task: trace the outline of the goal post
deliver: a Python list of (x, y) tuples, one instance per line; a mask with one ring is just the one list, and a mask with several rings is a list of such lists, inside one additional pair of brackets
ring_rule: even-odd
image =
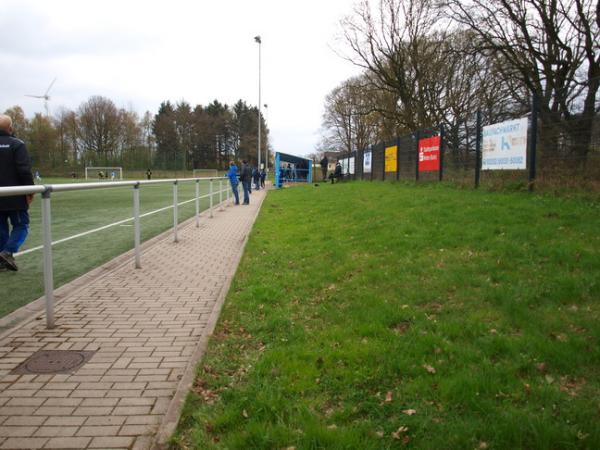
[(91, 167), (85, 166), (85, 180), (91, 179), (110, 180), (123, 180), (123, 172), (122, 167)]
[(193, 169), (193, 176), (194, 178), (213, 177), (217, 177), (218, 175), (218, 170), (216, 169)]

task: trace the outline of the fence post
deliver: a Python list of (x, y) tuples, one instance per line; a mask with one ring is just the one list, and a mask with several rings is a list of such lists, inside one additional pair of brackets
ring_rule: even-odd
[(442, 123), (440, 126), (439, 134), (440, 138), (439, 151), (439, 182), (443, 181), (444, 159), (444, 153), (445, 135), (444, 126)]
[(138, 182), (134, 187), (133, 196), (133, 203), (134, 225), (134, 230), (135, 264), (136, 269), (141, 269), (140, 234), (140, 186)]
[(386, 146), (384, 141), (382, 148), (382, 181), (385, 181), (386, 177), (385, 166), (386, 161), (385, 158), (385, 152)]
[(51, 229), (51, 209), (50, 190), (47, 190), (42, 193), (42, 217), (43, 239), (43, 261), (44, 281), (46, 316), (46, 325), (49, 330), (55, 327), (54, 313), (53, 276), (52, 244)]
[(200, 224), (199, 222), (200, 206), (200, 189), (199, 184), (200, 180), (196, 178), (195, 187), (195, 219), (196, 227), (198, 228)]
[(209, 205), (210, 211), (210, 218), (213, 218), (213, 179), (210, 179), (209, 187), (209, 191), (210, 207)]
[(178, 183), (176, 179), (173, 185), (173, 217), (174, 225), (173, 232), (174, 232), (173, 236), (173, 240), (176, 244), (178, 241)]
[(537, 139), (539, 99), (537, 93), (533, 93), (532, 101), (531, 122), (529, 144), (530, 149), (529, 160), (529, 171), (528, 188), (531, 193), (534, 189), (536, 174)]
[(482, 125), (482, 117), (481, 110), (478, 109), (476, 119), (476, 160), (475, 165), (476, 163), (475, 170), (475, 188), (478, 188), (480, 185), (481, 158), (481, 143), (482, 133), (481, 129)]
[(231, 206), (230, 201), (230, 190), (228, 186), (227, 188), (228, 181), (225, 182), (226, 188), (226, 207), (227, 207)]
[(223, 180), (219, 179), (219, 211), (223, 211), (224, 210), (223, 206), (222, 195), (223, 190), (222, 187), (222, 181)]
[(397, 167), (396, 170), (396, 180), (397, 182), (400, 178), (400, 138), (398, 137), (397, 136), (396, 143), (397, 150), (396, 155), (396, 163)]
[(420, 133), (418, 129), (415, 133), (415, 153), (416, 157), (415, 166), (415, 181), (418, 182), (419, 180), (419, 145)]

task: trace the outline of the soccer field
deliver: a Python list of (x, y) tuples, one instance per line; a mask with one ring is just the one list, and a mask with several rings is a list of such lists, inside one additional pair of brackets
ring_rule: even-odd
[[(133, 187), (52, 193), (52, 240), (55, 241), (133, 217)], [(54, 278), (56, 288), (123, 253), (133, 248), (133, 221), (132, 221), (53, 246)], [(5, 315), (43, 295), (43, 280), (42, 249), (17, 256), (18, 272), (0, 272), (2, 291), (0, 306), (0, 317)], [(140, 214), (144, 214), (173, 204), (173, 184), (161, 184), (140, 187)], [(141, 237), (143, 242), (173, 226), (173, 209), (169, 209), (141, 218)], [(25, 251), (42, 245), (41, 210), (41, 200), (38, 194), (31, 206), (30, 213), (31, 223), (29, 236), (21, 251)], [(178, 203), (193, 199), (195, 195), (195, 182), (179, 183)], [(179, 223), (195, 215), (195, 201), (179, 206)], [(219, 200), (219, 184), (216, 180), (213, 184), (213, 199), (215, 206)], [(209, 182), (202, 180), (200, 184), (200, 195), (209, 194)], [(200, 200), (201, 212), (209, 207), (209, 197)], [(44, 184), (72, 181), (65, 179), (44, 179)], [(223, 180), (223, 189), (229, 186)], [(223, 191), (223, 201), (227, 197)]]

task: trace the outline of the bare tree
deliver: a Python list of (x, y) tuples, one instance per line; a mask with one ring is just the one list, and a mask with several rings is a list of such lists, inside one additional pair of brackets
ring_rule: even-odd
[[(540, 101), (541, 118), (544, 125), (555, 130), (563, 124), (567, 124), (566, 131), (571, 136), (573, 151), (585, 158), (589, 150), (594, 116), (598, 109), (597, 92), (600, 85), (600, 3), (596, 0), (449, 0), (446, 5), (449, 16), (459, 24), (468, 28), (473, 34), (478, 50), (503, 61), (495, 67), (506, 83), (518, 81), (529, 93), (537, 95)], [(544, 132), (549, 145), (545, 145), (546, 150), (556, 146), (556, 137)], [(514, 92), (523, 104), (529, 103), (529, 97), (520, 96), (518, 90)]]
[(354, 150), (363, 149), (374, 140), (377, 139), (378, 125), (378, 115), (374, 110), (375, 103), (369, 94), (365, 77), (358, 77), (346, 81), (336, 88), (327, 96), (323, 118), (323, 127), (326, 131), (326, 138), (324, 142), (328, 147), (349, 152)]
[(111, 100), (100, 96), (93, 96), (86, 102), (81, 105), (78, 110), (80, 136), (86, 151), (90, 151), (102, 158), (106, 164), (114, 155), (118, 148), (120, 132), (120, 123), (118, 110)]

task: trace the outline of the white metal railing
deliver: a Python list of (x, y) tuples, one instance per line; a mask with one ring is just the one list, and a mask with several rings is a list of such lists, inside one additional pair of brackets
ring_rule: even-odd
[[(216, 193), (213, 189), (213, 181), (219, 180), (219, 205), (222, 210), (223, 181), (228, 177), (197, 178), (103, 182), (54, 184), (21, 186), (0, 187), (0, 197), (35, 194), (41, 194), (42, 198), (41, 204), (42, 210), (44, 290), (46, 313), (46, 322), (47, 328), (55, 327), (54, 312), (54, 288), (51, 225), (51, 193), (81, 190), (102, 189), (125, 187), (133, 187), (134, 255), (135, 268), (141, 268), (141, 231), (140, 218), (166, 209), (173, 208), (173, 241), (178, 243), (178, 205), (195, 201), (195, 225), (199, 228), (200, 200), (209, 197), (209, 217), (213, 218), (213, 197)], [(146, 214), (140, 215), (140, 186), (154, 184), (173, 184), (173, 205)], [(179, 183), (196, 182), (194, 199), (178, 203), (178, 189)], [(208, 193), (200, 196), (200, 184), (202, 180), (209, 181)], [(125, 221), (120, 221), (113, 224), (101, 227), (92, 231), (99, 231)], [(229, 202), (229, 191), (227, 183), (225, 189), (227, 194), (226, 201)], [(72, 237), (58, 241), (53, 244), (72, 239)], [(90, 233), (86, 232), (74, 237), (78, 237)]]

